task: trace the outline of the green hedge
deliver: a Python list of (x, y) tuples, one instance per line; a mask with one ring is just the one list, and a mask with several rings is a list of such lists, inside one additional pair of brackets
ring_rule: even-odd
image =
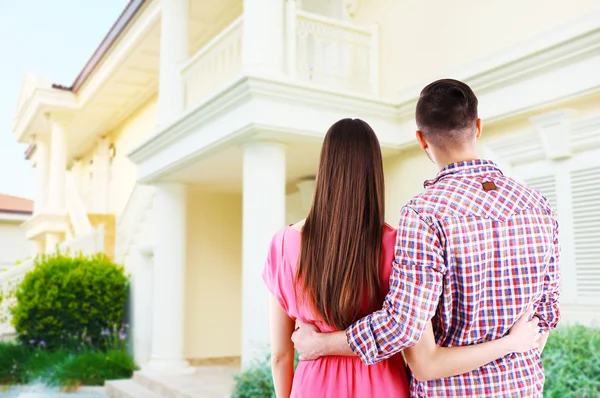
[(97, 347), (105, 341), (102, 337), (116, 325), (120, 325), (123, 319), (128, 291), (128, 279), (122, 266), (116, 265), (103, 254), (91, 256), (76, 255), (72, 256), (60, 252), (51, 255), (37, 257), (33, 270), (26, 274), (15, 295), (17, 303), (11, 310), (14, 325), (20, 342), (27, 346), (36, 346), (49, 349), (81, 349), (85, 346)]
[(562, 327), (551, 333), (542, 357), (546, 372), (545, 397), (558, 398), (583, 398), (600, 397), (600, 329), (586, 327), (579, 325), (567, 327)]
[[(600, 397), (600, 329), (586, 327), (579, 325), (574, 325), (559, 328), (551, 333), (546, 347), (543, 353), (542, 358), (546, 372), (546, 378), (544, 396), (550, 398), (585, 398)], [(250, 398), (275, 397), (272, 380), (269, 357), (261, 361), (258, 361), (242, 373), (235, 376), (236, 383), (233, 398)]]
[(96, 386), (102, 386), (106, 380), (131, 378), (137, 367), (133, 360), (124, 347), (114, 348), (109, 348), (105, 351), (88, 348), (74, 351), (69, 351), (60, 349), (51, 351), (42, 348), (9, 342), (0, 342), (0, 385), (23, 384), (35, 382), (42, 382), (50, 386), (57, 386), (69, 389), (74, 389), (81, 385)]

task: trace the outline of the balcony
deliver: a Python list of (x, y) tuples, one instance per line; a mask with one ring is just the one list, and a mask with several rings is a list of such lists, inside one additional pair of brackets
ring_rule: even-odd
[[(343, 92), (377, 97), (379, 89), (379, 40), (376, 26), (364, 27), (300, 10), (291, 2), (286, 12), (285, 29), (285, 68), (284, 75), (292, 82)], [(181, 69), (185, 93), (185, 108), (190, 109), (216, 94), (244, 74), (242, 50), (243, 44), (243, 14), (194, 55)]]

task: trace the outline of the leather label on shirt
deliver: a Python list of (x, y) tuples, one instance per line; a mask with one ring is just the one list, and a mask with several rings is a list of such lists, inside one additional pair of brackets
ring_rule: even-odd
[(484, 181), (486, 182), (482, 182), (482, 186), (485, 191), (487, 192), (492, 191), (498, 189), (493, 181)]

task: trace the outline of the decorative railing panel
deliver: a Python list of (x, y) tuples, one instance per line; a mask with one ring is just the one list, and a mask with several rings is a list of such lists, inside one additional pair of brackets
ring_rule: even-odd
[(242, 68), (242, 17), (240, 17), (195, 54), (182, 68), (181, 72), (185, 89), (185, 107), (188, 109), (202, 102), (241, 74)]
[(10, 308), (16, 304), (15, 294), (18, 287), (27, 272), (33, 268), (34, 264), (34, 260), (29, 260), (19, 265), (15, 265), (5, 272), (0, 273), (0, 336), (13, 334), (15, 331), (11, 323), (11, 319)]
[(288, 6), (287, 31), (287, 52), (289, 74), (299, 80), (334, 89), (350, 92), (355, 92), (377, 96), (379, 91), (379, 63), (377, 26), (367, 28), (295, 9), (293, 4)]

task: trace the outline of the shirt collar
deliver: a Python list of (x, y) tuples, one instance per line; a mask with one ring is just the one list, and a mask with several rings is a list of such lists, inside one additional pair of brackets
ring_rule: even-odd
[(445, 177), (450, 175), (471, 176), (476, 176), (494, 174), (503, 175), (501, 171), (496, 164), (491, 161), (479, 159), (453, 163), (443, 168), (434, 179), (424, 181), (424, 188), (432, 186)]

